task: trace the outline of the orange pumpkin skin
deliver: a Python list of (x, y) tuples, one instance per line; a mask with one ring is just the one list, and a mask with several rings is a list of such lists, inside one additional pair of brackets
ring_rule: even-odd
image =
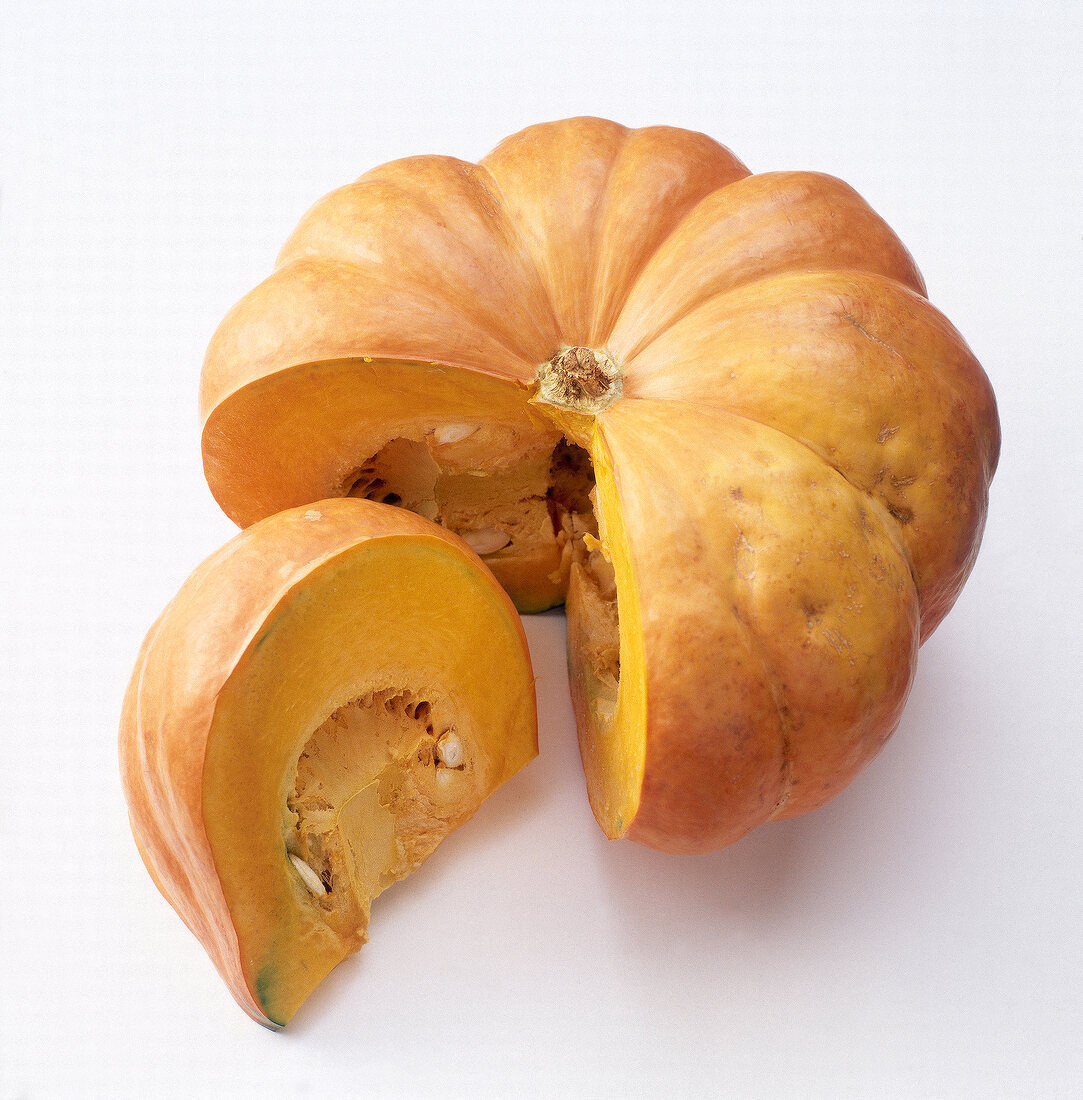
[[(201, 393), (205, 468), (214, 496), (240, 525), (312, 499), (353, 491), (357, 468), (392, 440), (409, 439), (443, 464), (440, 425), (466, 423), (477, 431), (473, 474), (490, 475), (563, 438), (587, 451), (598, 477), (598, 547), (569, 539), (516, 559), (515, 544), (483, 557), (524, 611), (567, 600), (573, 689), (590, 801), (605, 832), (683, 853), (718, 848), (765, 821), (813, 809), (844, 788), (895, 729), (912, 679), (917, 648), (953, 605), (976, 559), (1001, 441), (989, 380), (960, 335), (929, 302), (915, 262), (890, 228), (842, 181), (809, 171), (751, 174), (732, 153), (703, 135), (665, 127), (630, 130), (600, 119), (578, 118), (529, 128), (506, 140), (477, 165), (445, 157), (413, 157), (380, 167), (315, 204), (286, 243), (274, 273), (227, 314), (207, 351)], [(544, 378), (568, 347), (616, 365), (617, 379), (571, 378), (565, 390), (599, 389), (582, 401), (546, 395)], [(606, 557), (613, 566), (620, 645), (607, 638), (592, 579)]]
[[(268, 1027), (281, 1027), (332, 966), (364, 943), (369, 899), (322, 911), (289, 863), (286, 837), (303, 811), (285, 801), (290, 778), (314, 728), (359, 692), (408, 686), (448, 694), (463, 721), (462, 740), (468, 744), (465, 773), (434, 813), (444, 819), (429, 838), (406, 837), (413, 854), (390, 878), (412, 871), (447, 830), (466, 820), (485, 796), (537, 754), (534, 684), (521, 624), (508, 599), (467, 546), (419, 516), (361, 501), (332, 500), (272, 517), (242, 532), (195, 571), (146, 636), (125, 698), (120, 731), (121, 773), (136, 844), (157, 887), (201, 942), (243, 1010)], [(486, 660), (484, 675), (454, 652), (464, 641)], [(402, 802), (411, 796), (389, 771), (381, 795)], [(333, 891), (348, 893), (353, 881), (339, 866)]]

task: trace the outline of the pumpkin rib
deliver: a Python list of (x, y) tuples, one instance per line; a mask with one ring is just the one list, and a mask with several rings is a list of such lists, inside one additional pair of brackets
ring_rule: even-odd
[[(780, 695), (780, 687), (786, 688), (784, 672), (771, 656), (762, 631), (742, 615), (737, 620), (747, 633), (751, 648), (764, 669), (765, 679), (778, 713), (780, 738), (782, 742), (783, 766), (782, 771), (784, 779), (780, 797), (764, 822), (782, 820), (794, 815), (793, 802), (802, 798), (798, 780), (799, 731)], [(913, 587), (920, 614), (921, 596), (909, 550), (898, 531), (896, 518), (872, 499), (873, 514), (885, 532), (894, 536), (890, 541), (906, 569)], [(861, 762), (862, 769), (877, 756), (897, 726), (901, 715), (902, 704), (909, 693), (908, 684), (898, 705), (896, 714), (881, 731), (877, 743)], [(798, 805), (797, 815), (817, 808), (847, 785), (848, 780), (826, 797), (815, 797), (810, 805), (807, 795)], [(828, 464), (835, 471), (858, 497), (864, 495), (862, 490), (851, 482), (843, 472)], [(785, 433), (778, 433), (785, 438), (801, 444)], [(861, 743), (867, 743), (868, 737), (862, 736)], [(808, 753), (806, 746), (801, 755)]]
[(507, 201), (502, 192), (499, 183), (483, 161), (471, 162), (472, 175), (478, 186), (501, 210), (514, 242), (516, 254), (521, 264), (528, 267), (537, 285), (542, 292), (553, 326), (554, 333), (561, 334), (561, 327), (553, 298), (536, 258), (527, 243), (521, 226), (508, 210)]
[(567, 345), (590, 344), (589, 332), (592, 326), (594, 313), (597, 307), (593, 292), (597, 282), (602, 249), (601, 235), (604, 229), (607, 211), (612, 200), (612, 181), (616, 167), (634, 131), (621, 126), (620, 140), (606, 169), (605, 176), (592, 212), (591, 236), (594, 247), (586, 251), (586, 272), (584, 282), (592, 291), (586, 297), (589, 302), (585, 319), (585, 327), (582, 340), (574, 333), (562, 333)]
[[(670, 332), (702, 310), (704, 311), (731, 296), (746, 295), (757, 288), (781, 279), (799, 279), (809, 282), (826, 276), (890, 282), (900, 291), (913, 297), (913, 302), (928, 311), (932, 319), (950, 328), (961, 350), (976, 364), (976, 360), (964, 339), (945, 316), (930, 302), (895, 280), (854, 269), (825, 269), (799, 272), (792, 271), (777, 272), (751, 282), (728, 289), (700, 302), (676, 319), (669, 328), (658, 333), (632, 357), (624, 361), (625, 371), (625, 384), (630, 390), (642, 376), (637, 374), (636, 360), (656, 343), (664, 342)], [(890, 344), (867, 330), (863, 323), (848, 315), (840, 313), (865, 339), (882, 347), (905, 363), (908, 368), (920, 370), (929, 380), (938, 382), (956, 398), (960, 406), (965, 409), (971, 426), (977, 427), (978, 414), (972, 409), (969, 399), (972, 395), (961, 391), (955, 374), (928, 371)], [(986, 462), (995, 473), (998, 447), (992, 444)], [(626, 391), (626, 396), (657, 396), (646, 394), (641, 395)], [(982, 377), (975, 372), (975, 380), (980, 382)], [(661, 373), (662, 368), (658, 368), (654, 373)], [(656, 399), (667, 399), (658, 395)]]
[(787, 715), (777, 688), (778, 672), (768, 655), (762, 637), (743, 616), (734, 616), (740, 628), (745, 634), (750, 649), (760, 666), (778, 717), (778, 731), (781, 744), (780, 794), (767, 820), (775, 820), (791, 797), (794, 783), (793, 732), (792, 721)]
[[(483, 160), (473, 164), (480, 187), (491, 195), (505, 213), (506, 221), (514, 236), (515, 251), (521, 263), (528, 265), (543, 293), (546, 306), (553, 321), (557, 345), (565, 343), (563, 327), (558, 315), (552, 291), (535, 255), (529, 245), (523, 227), (518, 220), (508, 212), (507, 201), (498, 182)], [(543, 355), (537, 362), (541, 362), (549, 356)], [(529, 387), (531, 382), (521, 383)], [(488, 184), (482, 182), (483, 175)]]
[(498, 335), (502, 344), (522, 359), (534, 362), (552, 343), (558, 327), (540, 277), (521, 249), (514, 248), (516, 229), (504, 208), (484, 185), (474, 164), (451, 157), (421, 156), (390, 162), (323, 196), (304, 215), (280, 251), (275, 265), (276, 271), (293, 260), (320, 259), (349, 263), (363, 270), (392, 268), (397, 281), (409, 279), (427, 294), (461, 308), (466, 304), (478, 311), (478, 323)]
[[(265, 1026), (277, 1026), (263, 1014), (253, 991), (221, 962), (239, 951), (236, 932), (229, 920), (227, 903), (217, 874), (194, 876), (193, 869), (214, 866), (213, 852), (200, 815), (201, 805), (192, 807), (168, 781), (175, 771), (167, 762), (168, 748), (164, 737), (154, 736), (155, 762), (149, 757), (146, 730), (160, 731), (160, 724), (145, 713), (149, 696), (144, 690), (146, 676), (153, 665), (163, 626), (177, 601), (171, 600), (153, 625), (145, 642), (129, 689), (133, 698), (133, 710), (121, 721), (121, 760), (131, 761), (133, 748), (140, 768), (122, 767), (130, 812), (138, 806), (141, 816), (130, 821), (139, 856), (159, 891), (203, 946), (239, 1005), (253, 1020)], [(125, 737), (125, 731), (134, 731), (134, 737)]]
[[(127, 801), (150, 815), (143, 823), (152, 829), (136, 839), (140, 854), (159, 890), (200, 942), (239, 1005), (255, 1021), (270, 1028), (279, 1026), (264, 1014), (255, 993), (241, 975), (232, 971), (224, 961), (239, 954), (239, 942), (203, 819), (201, 794), (206, 763), (206, 734), (213, 720), (213, 706), (187, 718), (194, 733), (189, 743), (196, 743), (202, 734), (202, 762), (186, 777), (191, 783), (198, 773), (198, 790), (191, 791), (175, 782), (181, 771), (162, 724), (162, 715), (147, 714), (151, 696), (144, 690), (147, 675), (158, 664), (170, 662), (170, 652), (159, 653), (160, 646), (168, 643), (163, 629), (179, 606), (175, 596), (159, 616), (138, 675), (136, 723), (127, 727), (140, 751), (142, 790)], [(192, 576), (193, 589), (202, 588), (219, 564), (230, 558), (234, 544), (228, 543), (212, 554)], [(212, 697), (216, 697), (228, 678), (215, 672)], [(147, 731), (152, 731), (155, 760), (148, 757)], [(251, 644), (254, 631), (244, 644)], [(122, 742), (126, 724), (122, 724)]]
[[(532, 381), (536, 366), (454, 309), (430, 296), (397, 294), (398, 301), (354, 264), (297, 260), (275, 272), (246, 295), (227, 314), (212, 337), (204, 362), (200, 388), (200, 416), (204, 426), (212, 410), (241, 389), (272, 375), (310, 363), (340, 359), (409, 360), (494, 375), (511, 382)], [(427, 334), (419, 344), (419, 333)]]
[[(748, 168), (727, 148), (705, 134), (666, 126), (650, 126), (629, 130), (611, 166), (598, 218), (599, 238), (591, 285), (592, 313), (586, 344), (604, 346), (639, 276), (689, 212), (708, 195), (751, 174)], [(605, 267), (599, 261), (607, 255), (626, 260), (631, 250), (620, 247), (619, 242), (627, 239), (630, 224), (635, 226), (636, 240), (644, 242), (634, 253), (636, 261), (613, 288), (606, 287), (614, 279), (614, 262)]]
[[(662, 126), (623, 128), (589, 116), (570, 121), (579, 124), (603, 124), (620, 138), (610, 150), (603, 178), (598, 183), (588, 222), (583, 228), (587, 240), (575, 239), (559, 268), (574, 267), (577, 258), (581, 261), (583, 297), (590, 302), (589, 315), (570, 325), (561, 320), (561, 335), (565, 345), (604, 343), (603, 334), (610, 330), (640, 272), (686, 217), (708, 195), (750, 174), (746, 166), (728, 149), (704, 134)], [(636, 221), (638, 237), (650, 237), (649, 226), (645, 234), (644, 218), (661, 217), (663, 229), (639, 251), (634, 270), (622, 278), (623, 286), (605, 293), (601, 257), (614, 251), (608, 236), (621, 230), (609, 219), (618, 200), (626, 199), (629, 187), (616, 187), (615, 178), (629, 174), (629, 160), (639, 157), (645, 162), (641, 173), (630, 172), (632, 182), (639, 183), (656, 165), (658, 150), (650, 148), (652, 141), (660, 146), (667, 139), (674, 149), (693, 145), (698, 156), (686, 158), (684, 185), (678, 189), (678, 197), (666, 196), (664, 203), (651, 195)], [(566, 127), (566, 123), (531, 126), (497, 147), (477, 165), (488, 174), (512, 225), (518, 230), (523, 252), (531, 257), (556, 315), (562, 313), (551, 271), (554, 254), (543, 255), (539, 243), (551, 239), (552, 227), (531, 234), (527, 216), (528, 201), (512, 204), (489, 163), (494, 154), (507, 149), (507, 141), (516, 141), (522, 146)], [(613, 315), (609, 322), (598, 319), (602, 309)], [(697, 172), (712, 177), (709, 182), (696, 179)], [(707, 169), (708, 151), (715, 159)], [(660, 209), (667, 210), (664, 218), (655, 212)], [(636, 149), (637, 143), (646, 143), (646, 149)]]
[[(919, 310), (927, 313), (930, 320), (950, 329), (950, 335), (973, 366), (977, 361), (965, 340), (941, 311), (925, 298), (896, 280), (859, 269), (818, 269), (807, 271), (784, 271), (772, 273), (752, 282), (729, 288), (701, 301), (678, 318), (667, 329), (660, 332), (625, 362), (625, 386), (634, 387), (638, 378), (636, 360), (656, 343), (663, 342), (672, 331), (701, 311), (705, 312), (727, 298), (750, 294), (760, 287), (785, 279), (810, 283), (825, 277), (850, 278), (869, 283), (891, 283), (896, 292), (908, 296)], [(854, 327), (865, 339), (883, 348), (898, 358), (911, 370), (918, 369), (928, 380), (945, 387), (966, 412), (970, 425), (977, 429), (979, 413), (973, 409), (970, 400), (972, 395), (961, 390), (956, 373), (930, 372), (889, 343), (869, 331), (864, 324), (848, 314), (840, 313), (841, 317)], [(990, 474), (995, 472), (999, 448), (993, 439), (986, 461)], [(984, 379), (983, 389), (990, 390), (984, 375), (973, 371), (974, 380), (979, 383)]]
[[(966, 556), (980, 540), (980, 517), (999, 449), (991, 387), (964, 339), (935, 306), (895, 280), (863, 271), (784, 272), (714, 296), (653, 341), (626, 369), (626, 396), (692, 400), (747, 414), (751, 419), (776, 427), (808, 446), (862, 492), (888, 508), (903, 528), (923, 595), (924, 637), (928, 636), (951, 607), (969, 570)], [(874, 386), (853, 397), (844, 380), (857, 372), (881, 368), (884, 355), (904, 363), (908, 378), (896, 385)], [(916, 347), (898, 348), (849, 312), (868, 300), (882, 317), (906, 316), (901, 330)], [(902, 426), (908, 445), (874, 460), (870, 439), (888, 427), (880, 424), (875, 409), (887, 401), (893, 406), (894, 427), (878, 444), (887, 446)], [(812, 344), (808, 359), (786, 346), (773, 357), (744, 356), (743, 338), (754, 353), (765, 338), (801, 338), (807, 330)], [(852, 402), (853, 414), (817, 423), (792, 399), (807, 391), (809, 409), (818, 409), (839, 401)], [(781, 395), (758, 415), (747, 408), (753, 392), (758, 403), (765, 391)], [(839, 343), (837, 352), (819, 353), (828, 338), (844, 340), (852, 325), (854, 342)], [(886, 477), (895, 470), (909, 471), (916, 461), (925, 473), (906, 474), (898, 483)], [(865, 340), (877, 348), (875, 358), (854, 359)], [(869, 445), (846, 448), (848, 441), (868, 437)], [(950, 478), (936, 471), (939, 464), (955, 471)], [(915, 405), (913, 390), (920, 390), (925, 400)], [(728, 378), (738, 378), (727, 397)], [(900, 419), (895, 413), (916, 410)]]
[[(648, 344), (710, 297), (782, 272), (797, 270), (864, 270), (890, 276), (924, 296), (925, 284), (911, 255), (888, 224), (849, 185), (827, 174), (808, 172), (773, 172), (748, 175), (707, 194), (687, 213), (657, 250), (632, 287), (610, 336), (611, 352), (624, 361), (632, 359)], [(697, 281), (697, 276), (707, 282), (688, 293), (666, 313), (666, 295), (671, 287)], [(857, 255), (867, 258), (865, 266), (853, 264)], [(861, 224), (855, 229), (848, 224), (857, 218)], [(847, 227), (848, 233), (840, 232), (839, 223)]]
[(503, 140), (478, 162), (495, 182), (511, 222), (517, 226), (523, 247), (532, 256), (557, 318), (562, 339), (566, 345), (584, 344), (589, 330), (592, 310), (589, 302), (598, 250), (599, 216), (615, 161), (631, 130), (625, 126), (592, 116), (581, 116), (573, 119), (531, 126)]
[[(883, 506), (870, 492), (854, 482), (846, 472), (830, 462), (814, 447), (804, 440), (795, 437), (764, 420), (758, 418), (747, 413), (722, 406), (712, 406), (741, 420), (773, 432), (810, 452), (827, 468), (840, 475), (855, 492), (862, 494), (880, 510)], [(623, 400), (639, 402), (667, 401), (674, 404), (685, 403), (680, 399), (657, 398), (646, 395), (625, 394)], [(909, 549), (903, 542), (903, 554), (916, 588), (919, 583)], [(882, 509), (900, 529), (901, 542), (901, 523), (886, 509)]]

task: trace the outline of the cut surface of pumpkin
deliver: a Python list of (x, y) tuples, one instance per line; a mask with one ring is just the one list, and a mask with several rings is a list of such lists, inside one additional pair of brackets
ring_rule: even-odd
[(915, 262), (888, 225), (844, 182), (815, 172), (751, 173), (731, 152), (704, 135), (662, 126), (632, 130), (598, 118), (576, 118), (532, 127), (507, 139), (477, 165), (446, 156), (413, 157), (381, 166), (316, 203), (287, 242), (271, 275), (228, 313), (208, 348), (201, 389), (205, 470), (214, 496), (241, 526), (278, 510), (333, 495), (364, 496), (422, 514), (463, 535), (524, 612), (567, 603), (572, 688), (589, 799), (604, 832), (680, 853), (715, 850), (767, 821), (811, 810), (835, 795), (875, 756), (899, 721), (919, 648), (954, 603), (976, 559), (1001, 439), (989, 381), (958, 331), (931, 305)]
[(404, 511), (348, 499), (326, 501), (275, 516), (246, 530), (194, 573), (148, 636), (128, 692), (121, 732), (122, 771), (136, 843), (158, 886), (203, 943), (241, 1006), (262, 1024), (284, 1025), (331, 968), (366, 942), (371, 900), (422, 863), (448, 833), (468, 819), (491, 792), (535, 756), (537, 748), (533, 681), (522, 627), (508, 598), (465, 545), (429, 522)]

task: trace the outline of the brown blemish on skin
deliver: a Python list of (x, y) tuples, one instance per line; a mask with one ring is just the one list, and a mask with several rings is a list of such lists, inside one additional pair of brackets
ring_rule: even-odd
[(906, 362), (905, 357), (892, 346), (874, 335), (860, 322), (849, 313), (843, 312), (842, 317), (870, 341), (879, 345), (904, 362)]
[(750, 582), (754, 579), (756, 572), (756, 553), (755, 549), (748, 540), (744, 532), (738, 529), (737, 538), (734, 545), (734, 564), (736, 573), (746, 582)]

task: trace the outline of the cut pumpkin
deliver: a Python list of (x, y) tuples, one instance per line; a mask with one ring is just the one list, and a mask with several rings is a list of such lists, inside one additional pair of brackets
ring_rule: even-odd
[(146, 637), (126, 698), (120, 740), (122, 774), (135, 841), (157, 886), (201, 941), (241, 1006), (263, 1025), (283, 1026), (329, 970), (366, 941), (371, 899), (422, 863), (446, 834), (469, 818), (488, 794), (537, 755), (534, 684), (522, 626), (509, 599), (467, 546), (421, 517), (364, 501), (330, 500), (274, 516), (245, 530), (195, 571)]
[(891, 229), (842, 181), (806, 171), (752, 175), (732, 153), (703, 135), (661, 126), (632, 130), (595, 118), (536, 125), (506, 140), (478, 165), (440, 156), (406, 158), (378, 168), (315, 204), (284, 246), (274, 273), (230, 311), (209, 346), (201, 387), (205, 471), (214, 496), (242, 527), (281, 509), (332, 496), (362, 496), (415, 511), (463, 535), (525, 612), (567, 602), (572, 683), (589, 798), (604, 831), (677, 852), (707, 851), (731, 842), (763, 822), (813, 809), (845, 787), (897, 726), (919, 648), (954, 603), (977, 556), (1000, 440), (995, 400), (984, 372), (957, 331), (928, 301), (917, 266)]

